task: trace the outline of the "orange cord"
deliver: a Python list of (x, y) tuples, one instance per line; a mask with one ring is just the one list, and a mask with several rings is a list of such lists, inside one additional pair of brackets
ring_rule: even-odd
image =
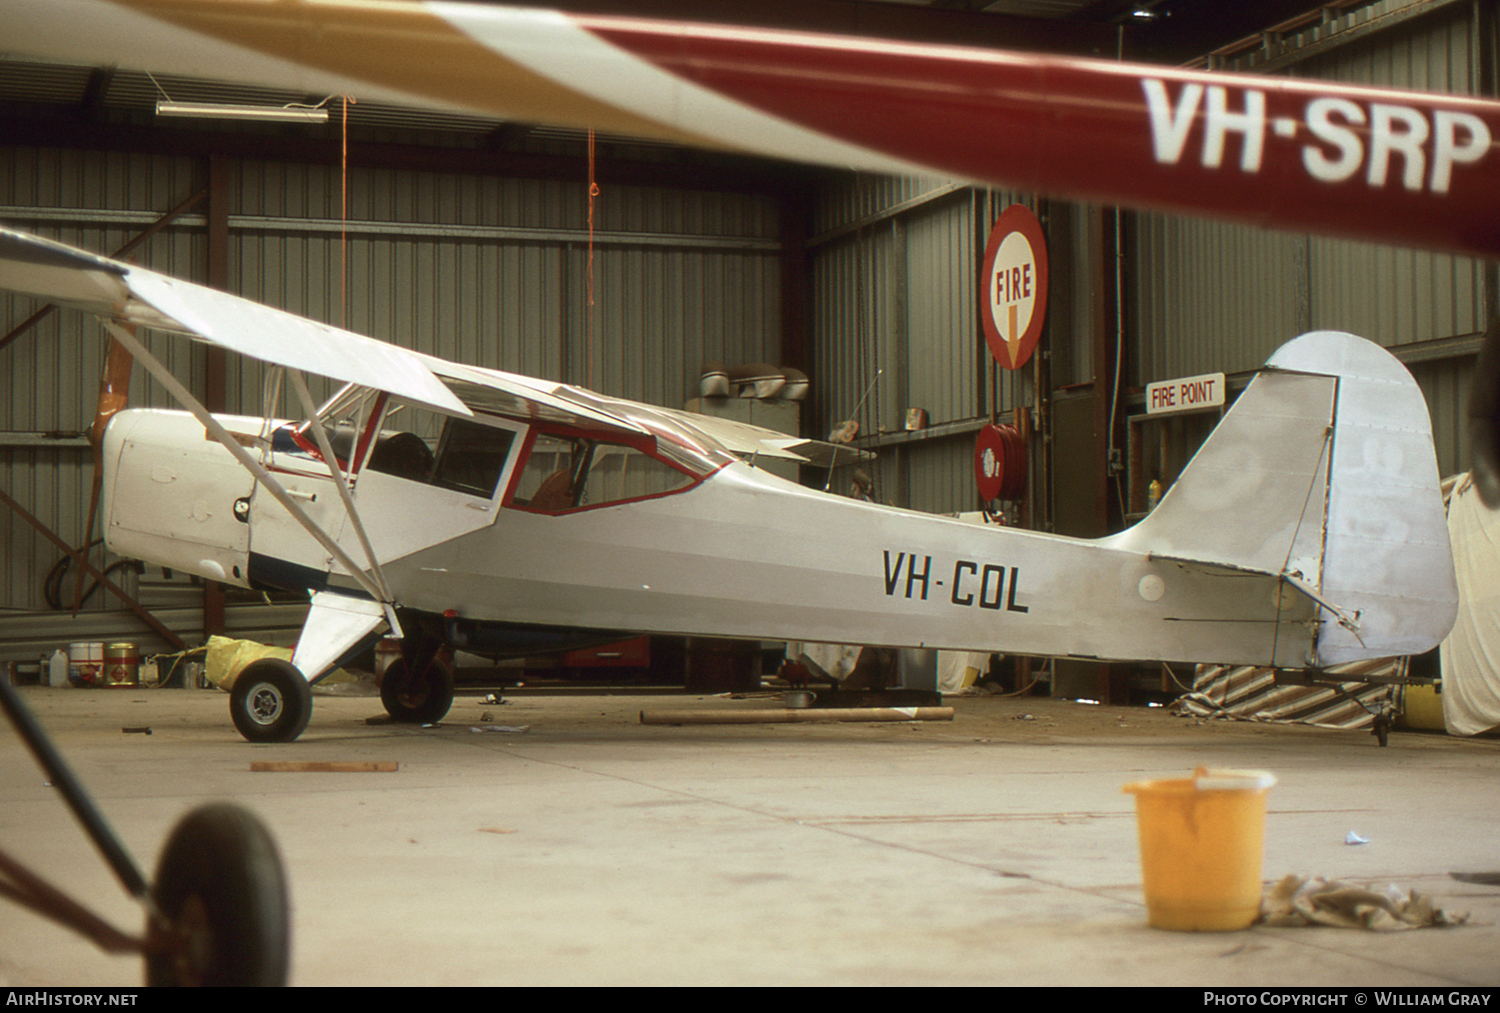
[(595, 180), (595, 134), (591, 128), (588, 133), (588, 167), (589, 171), (588, 212), (589, 240), (587, 274), (587, 300), (588, 310), (587, 329), (588, 355), (587, 386), (591, 389), (595, 389), (594, 350), (595, 346), (594, 327), (594, 223), (595, 198), (599, 195), (599, 189)]
[(344, 94), (342, 101), (341, 184), (341, 258), (340, 271), (341, 309), (340, 326), (347, 329), (348, 325), (347, 300), (348, 278), (347, 250), (348, 192), (348, 107), (356, 102), (353, 97)]

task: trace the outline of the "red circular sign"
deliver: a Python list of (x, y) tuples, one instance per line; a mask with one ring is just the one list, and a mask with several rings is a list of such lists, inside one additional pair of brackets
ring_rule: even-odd
[(1023, 205), (1012, 205), (1003, 212), (992, 229), (983, 260), (980, 278), (981, 317), (991, 354), (1000, 365), (1008, 369), (1019, 368), (1029, 359), (1038, 341), (1045, 316), (1048, 280), (1048, 261), (1042, 229), (1034, 214)]

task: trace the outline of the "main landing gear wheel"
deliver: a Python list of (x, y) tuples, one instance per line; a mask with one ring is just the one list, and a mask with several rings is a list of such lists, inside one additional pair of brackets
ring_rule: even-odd
[(299, 671), (287, 661), (264, 657), (246, 666), (236, 678), (231, 694), (231, 714), (235, 725), (244, 738), (253, 742), (293, 742), (307, 726), (312, 708), (311, 687)]
[(381, 688), (382, 703), (390, 716), (398, 722), (425, 724), (438, 722), (448, 713), (454, 697), (454, 676), (451, 668), (440, 658), (435, 656), (427, 664), (418, 676), (410, 676), (405, 658), (399, 658), (391, 662), (382, 677)]
[(270, 833), (254, 815), (231, 804), (212, 804), (192, 811), (176, 826), (162, 852), (152, 893), (156, 908), (164, 922), (147, 925), (153, 948), (146, 959), (146, 984), (152, 986), (280, 986), (286, 984), (290, 959), (289, 909), (286, 884), (280, 858)]

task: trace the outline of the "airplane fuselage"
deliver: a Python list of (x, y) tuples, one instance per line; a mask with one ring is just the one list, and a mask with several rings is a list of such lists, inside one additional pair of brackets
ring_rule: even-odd
[[(525, 424), (503, 421), (516, 452), (501, 467), (495, 491), (487, 495), (364, 468), (353, 495), (396, 605), (428, 615), (450, 614), (467, 623), (502, 623), (745, 638), (978, 650), (1036, 655), (1307, 666), (1317, 624), (1313, 606), (1269, 575), (1152, 557), (1149, 552), (897, 509), (806, 489), (741, 461), (718, 464), (672, 492), (543, 513), (522, 501), (523, 448), (534, 449)], [(126, 412), (110, 427), (108, 529), (113, 550), (244, 586), (360, 592), (351, 577), (185, 413)], [(360, 551), (329, 473), (300, 453), (271, 452), (266, 458), (290, 494), (355, 557)], [(229, 419), (228, 428), (250, 443), (260, 419)]]
[(580, 626), (750, 638), (964, 649), (1038, 655), (1255, 663), (1306, 666), (1314, 616), (1300, 596), (1287, 596), (1278, 615), (1277, 580), (1266, 576), (1172, 562), (1089, 542), (965, 522), (818, 493), (740, 462), (683, 494), (633, 505), (554, 517), (507, 511), (495, 524), (395, 561), (386, 567), (404, 603), (433, 612), (460, 605), (466, 617), (544, 623), (571, 612)]

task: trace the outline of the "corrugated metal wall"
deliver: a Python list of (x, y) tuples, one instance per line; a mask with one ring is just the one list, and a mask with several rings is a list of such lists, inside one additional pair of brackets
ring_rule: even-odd
[[(937, 513), (976, 509), (972, 460), (972, 432), (989, 414), (994, 400), (975, 294), (979, 262), (991, 220), (1016, 199), (1014, 194), (976, 190), (940, 178), (854, 176), (820, 192), (812, 245), (812, 432), (819, 436), (843, 419), (856, 418), (879, 459), (870, 466), (878, 500)], [(909, 408), (925, 409), (931, 438), (909, 438), (902, 433)], [(1001, 383), (1000, 409), (1012, 406), (1011, 384)], [(848, 480), (840, 475), (833, 488), (845, 489)]]
[(1440, 474), (1446, 476), (1469, 470), (1472, 465), (1470, 432), (1467, 416), (1468, 392), (1474, 371), (1474, 359), (1470, 356), (1411, 364), (1410, 368), (1425, 397), (1433, 423), (1434, 442)]
[[(341, 321), (340, 262), (347, 255), (349, 329), (441, 356), (594, 387), (607, 393), (675, 406), (694, 395), (702, 361), (750, 362), (776, 359), (780, 344), (779, 224), (777, 202), (767, 196), (604, 185), (595, 203), (593, 246), (594, 306), (589, 308), (590, 234), (587, 185), (432, 172), (351, 171), (347, 252), (342, 251), (340, 178), (337, 168), (246, 162), (231, 167), (229, 191), (229, 290), (333, 324)], [(82, 538), (91, 460), (86, 447), (31, 446), (14, 434), (86, 430), (93, 414), (103, 345), (99, 326), (76, 313), (64, 311), (0, 349), (4, 393), (0, 400), (0, 479), (2, 487), (67, 540)], [(206, 183), (204, 164), (195, 159), (0, 148), (0, 220), (88, 249), (109, 254)], [(0, 610), (41, 608), (38, 580), (59, 554), (10, 511), (0, 511)], [(208, 252), (203, 205), (138, 249), (137, 263), (177, 276), (204, 282)], [(227, 411), (259, 412), (264, 373), (257, 363), (228, 362)], [(151, 346), (202, 396), (204, 350), (183, 341), (152, 335)], [(37, 308), (25, 300), (0, 295), (0, 332), (8, 331)], [(133, 404), (171, 404), (138, 365), (131, 393)]]
[(1284, 340), (1308, 330), (1306, 306), (1306, 239), (1215, 222), (1159, 215), (1141, 215), (1137, 217), (1134, 249), (1137, 311), (1134, 321), (1127, 383), (1133, 387), (1164, 378), (1220, 371), (1231, 373), (1256, 367)]
[[(195, 191), (195, 171), (191, 160), (165, 157), (123, 158), (95, 153), (0, 149), (0, 219), (85, 248), (112, 253), (123, 246), (134, 234)], [(0, 350), (0, 431), (10, 434), (75, 434), (88, 428), (93, 413), (104, 346), (101, 329), (75, 313), (53, 313)], [(75, 543), (83, 540), (92, 469), (91, 451), (77, 438), (22, 439), (11, 435), (0, 448), (0, 487), (65, 539)], [(0, 609), (42, 608), (41, 580), (62, 554), (10, 510), (0, 510)], [(201, 281), (206, 248), (201, 228), (196, 232), (177, 230), (158, 235), (135, 259), (144, 265)], [(202, 350), (153, 338), (152, 345), (180, 372), (201, 371)], [(0, 333), (8, 332), (38, 308), (28, 301), (0, 293)], [(139, 370), (136, 388), (143, 403), (159, 403), (159, 395)], [(101, 592), (87, 604), (91, 608), (109, 607)], [(44, 216), (15, 210), (46, 208)]]
[[(593, 387), (606, 393), (677, 405), (692, 393), (685, 380), (706, 359), (745, 362), (774, 358), (780, 337), (776, 202), (766, 197), (606, 186), (595, 201), (593, 347), (589, 349), (589, 213), (586, 186), (547, 180), (507, 180), (433, 173), (354, 172), (350, 179), (349, 322), (351, 329), (450, 358)], [(313, 167), (246, 166), (235, 281), (244, 295), (336, 321), (339, 248), (337, 178)]]
[[(1265, 231), (1172, 216), (1132, 215), (1130, 253), (1138, 283), (1128, 323), (1132, 353), (1127, 370), (1130, 385), (1213, 371), (1235, 372), (1254, 369), (1283, 341), (1313, 328), (1351, 331), (1390, 348), (1437, 339), (1479, 334), (1493, 308), (1487, 304), (1485, 263), (1461, 257)], [(1481, 35), (1494, 14), (1475, 4), (1449, 4), (1418, 17), (1396, 19), (1390, 30), (1351, 34), (1354, 40), (1296, 61), (1291, 71), (1302, 77), (1471, 93), (1479, 90)], [(1441, 467), (1447, 473), (1467, 467), (1467, 434), (1462, 421), (1459, 377), (1468, 375), (1470, 355), (1458, 359), (1414, 365), (1433, 414)], [(1283, 41), (1292, 56), (1298, 48), (1411, 6), (1386, 2), (1358, 10), (1343, 23)], [(1239, 69), (1254, 69), (1266, 60), (1253, 55)]]
[(1091, 247), (1089, 206), (1049, 201), (1045, 206), (1050, 276), (1047, 321), (1044, 336), (1049, 352), (1050, 383), (1053, 389), (1089, 382), (1093, 377), (1093, 302), (1096, 286), (1097, 259)]

